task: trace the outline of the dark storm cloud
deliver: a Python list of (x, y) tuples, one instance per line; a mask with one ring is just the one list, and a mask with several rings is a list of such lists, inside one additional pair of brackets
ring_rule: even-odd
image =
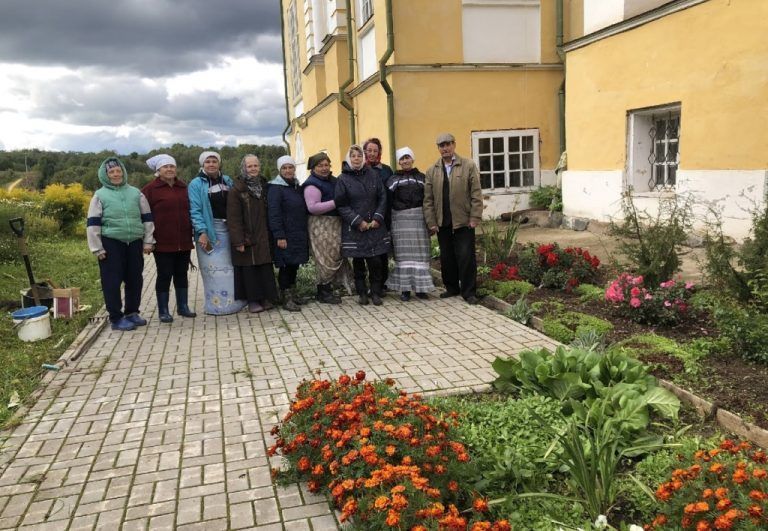
[(201, 69), (221, 55), (252, 56), (266, 62), (281, 62), (279, 1), (275, 0), (115, 0), (3, 0), (0, 21), (0, 62), (7, 62), (42, 65), (62, 65), (74, 68), (85, 66), (105, 67), (113, 71), (128, 71), (148, 77), (162, 77)]

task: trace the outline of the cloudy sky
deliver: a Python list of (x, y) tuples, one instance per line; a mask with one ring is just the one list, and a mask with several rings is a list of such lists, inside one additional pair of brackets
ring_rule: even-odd
[(0, 20), (0, 150), (35, 148), (70, 151), (97, 151), (106, 148), (120, 153), (141, 152), (175, 143), (207, 145), (235, 145), (241, 143), (282, 143), (280, 135), (286, 124), (281, 53), (279, 0), (8, 0), (2, 0)]

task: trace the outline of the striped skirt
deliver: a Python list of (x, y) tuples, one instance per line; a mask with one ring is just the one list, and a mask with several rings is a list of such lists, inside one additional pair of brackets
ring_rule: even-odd
[(335, 216), (310, 215), (308, 219), (308, 226), (310, 245), (316, 271), (316, 284), (327, 284), (331, 283), (345, 288), (348, 294), (352, 294), (352, 269), (348, 259), (341, 257), (341, 217)]
[(389, 289), (395, 291), (403, 291), (428, 292), (435, 289), (430, 272), (430, 239), (421, 207), (392, 212), (392, 236), (394, 247), (395, 268), (390, 274), (386, 284)]
[(211, 254), (206, 253), (200, 245), (196, 246), (197, 257), (203, 282), (205, 299), (204, 310), (207, 315), (225, 315), (239, 312), (248, 302), (235, 299), (234, 270), (231, 259), (230, 240), (226, 222), (222, 220), (214, 219), (214, 225), (217, 241)]

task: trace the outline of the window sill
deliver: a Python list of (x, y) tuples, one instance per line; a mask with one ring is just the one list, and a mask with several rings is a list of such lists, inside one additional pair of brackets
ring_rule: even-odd
[(485, 195), (517, 195), (526, 194), (530, 193), (538, 187), (532, 186), (530, 187), (509, 188), (499, 189), (501, 188), (493, 189), (482, 189), (482, 193)]
[(645, 192), (632, 191), (631, 194), (633, 198), (667, 198), (671, 199), (676, 197), (677, 192), (673, 190), (666, 190), (664, 191), (643, 191)]

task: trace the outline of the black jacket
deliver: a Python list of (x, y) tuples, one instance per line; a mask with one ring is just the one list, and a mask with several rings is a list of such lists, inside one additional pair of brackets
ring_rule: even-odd
[[(389, 233), (385, 224), (386, 192), (383, 184), (378, 176), (369, 166), (365, 165), (359, 170), (353, 170), (344, 161), (343, 169), (335, 188), (335, 203), (343, 221), (342, 230), (342, 256), (347, 257), (373, 257), (389, 252), (391, 246)], [(376, 219), (380, 227), (360, 232), (358, 228), (363, 221), (370, 223)]]
[(390, 177), (387, 183), (388, 190), (391, 200), (391, 209), (397, 211), (423, 207), (425, 174), (420, 173), (418, 169), (414, 168), (407, 172), (400, 170)]

